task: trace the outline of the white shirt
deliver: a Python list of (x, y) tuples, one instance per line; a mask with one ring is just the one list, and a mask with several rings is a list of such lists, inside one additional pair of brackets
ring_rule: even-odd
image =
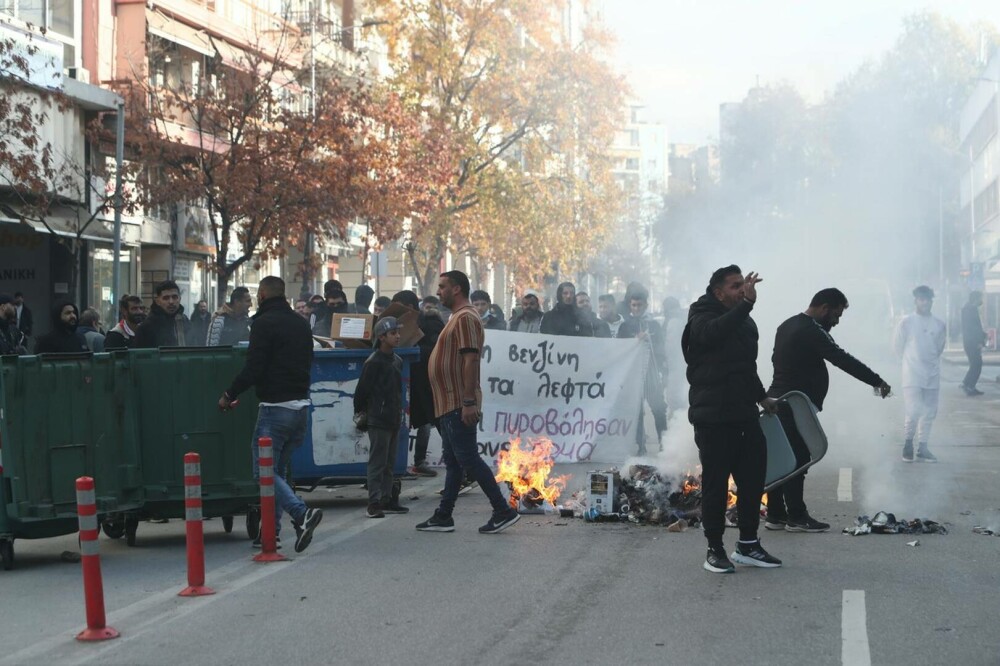
[(21, 324), (21, 319), (23, 308), (23, 304), (15, 306), (16, 314), (16, 325), (19, 329)]
[(294, 400), (275, 403), (262, 402), (258, 405), (265, 407), (278, 407), (293, 410), (300, 410), (308, 407), (312, 404), (310, 399), (302, 399), (298, 400)]
[(944, 322), (931, 315), (922, 316), (914, 312), (901, 320), (897, 326), (894, 338), (894, 349), (902, 359), (902, 387), (907, 388), (940, 389), (940, 359), (946, 343), (946, 327)]

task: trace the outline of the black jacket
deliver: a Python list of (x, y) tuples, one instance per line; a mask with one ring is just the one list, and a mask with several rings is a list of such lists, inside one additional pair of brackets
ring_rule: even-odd
[(133, 348), (151, 348), (185, 346), (204, 346), (204, 340), (196, 341), (191, 336), (190, 329), (191, 323), (184, 314), (182, 305), (172, 317), (155, 302), (151, 307), (149, 316), (145, 319), (136, 332)]
[(654, 362), (658, 371), (662, 373), (666, 367), (665, 350), (663, 330), (659, 323), (646, 315), (635, 317), (630, 314), (618, 328), (617, 338), (624, 339), (635, 338), (644, 331), (649, 337)]
[(593, 337), (594, 333), (593, 325), (588, 322), (583, 314), (575, 304), (568, 305), (560, 302), (551, 310), (543, 315), (539, 333), (555, 335)]
[(499, 330), (506, 331), (507, 327), (506, 322), (490, 314), (486, 318), (482, 320), (483, 326), (485, 330)]
[(754, 304), (746, 300), (729, 310), (709, 292), (690, 306), (688, 320), (682, 338), (682, 347), (687, 365), (687, 378), (690, 385), (689, 396), (689, 421), (696, 425), (733, 424), (757, 420), (759, 412), (757, 404), (767, 396), (757, 373), (758, 330), (750, 314)]
[(213, 314), (209, 312), (201, 313), (196, 310), (190, 317), (190, 339), (187, 346), (199, 346), (204, 345), (207, 338), (208, 330)]
[(882, 378), (860, 361), (839, 347), (828, 332), (814, 319), (803, 312), (784, 321), (777, 329), (773, 354), (774, 376), (767, 396), (777, 398), (790, 391), (800, 391), (806, 394), (816, 407), (821, 410), (829, 387), (829, 377), (826, 365), (827, 361), (859, 380), (871, 386), (880, 386)]
[(433, 399), (428, 372), (428, 364), (430, 356), (445, 325), (439, 314), (433, 312), (429, 313), (421, 311), (418, 320), (418, 326), (424, 335), (418, 343), (420, 351), (420, 361), (410, 365), (410, 426), (416, 428), (435, 422)]
[(26, 346), (26, 341), (24, 335), (16, 326), (14, 322), (0, 318), (0, 355), (23, 355), (27, 353)]
[(67, 325), (61, 318), (61, 312), (65, 306), (71, 305), (79, 318), (79, 311), (75, 305), (68, 301), (60, 301), (55, 304), (52, 313), (52, 327), (50, 332), (38, 338), (34, 350), (36, 354), (49, 353), (78, 353), (90, 351), (83, 336), (78, 333), (76, 325)]
[(402, 360), (395, 354), (387, 354), (377, 349), (364, 363), (354, 396), (354, 414), (366, 412), (368, 428), (382, 428), (395, 431), (400, 428), (402, 421)]
[(350, 308), (346, 303), (335, 311), (323, 303), (314, 308), (314, 312), (316, 319), (312, 329), (312, 334), (317, 336), (329, 338), (331, 333), (332, 318), (333, 314), (343, 314), (350, 313)]
[(962, 334), (964, 347), (973, 349), (977, 348), (985, 343), (987, 338), (981, 322), (978, 305), (977, 307), (968, 302), (962, 309)]
[(263, 300), (253, 318), (246, 363), (242, 371), (234, 380), (227, 392), (230, 398), (234, 399), (251, 386), (256, 387), (256, 394), (261, 402), (275, 403), (309, 398), (311, 364), (313, 356), (313, 342), (308, 323), (293, 310), (282, 296)]
[(22, 308), (21, 315), (18, 327), (21, 332), (26, 336), (30, 337), (32, 335), (33, 325), (33, 316), (31, 311), (27, 305), (22, 304)]

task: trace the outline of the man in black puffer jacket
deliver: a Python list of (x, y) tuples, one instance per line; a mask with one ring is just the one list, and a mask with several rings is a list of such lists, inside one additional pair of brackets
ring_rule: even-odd
[(564, 282), (559, 285), (556, 292), (556, 303), (552, 310), (544, 314), (541, 322), (540, 329), (541, 334), (589, 337), (594, 337), (594, 328), (577, 307), (575, 284), (568, 282)]
[(313, 342), (308, 322), (294, 312), (286, 300), (284, 281), (277, 277), (269, 276), (262, 279), (258, 288), (259, 308), (253, 318), (245, 366), (219, 400), (219, 408), (224, 411), (232, 409), (241, 393), (254, 385), (260, 404), (252, 445), (255, 478), (259, 470), (258, 439), (269, 436), (272, 441), (273, 473), (277, 530), (280, 531), (282, 512), (287, 511), (291, 516), (296, 533), (295, 552), (301, 552), (311, 543), (313, 531), (322, 518), (322, 510), (308, 507), (294, 492), (283, 476), (292, 452), (303, 443), (309, 422), (310, 392), (310, 374), (313, 355)]
[(758, 330), (750, 314), (757, 297), (755, 286), (761, 280), (753, 271), (744, 278), (739, 267), (733, 265), (716, 270), (704, 295), (691, 305), (682, 343), (689, 384), (689, 419), (693, 425), (702, 468), (703, 525), (709, 547), (704, 569), (716, 573), (732, 573), (735, 569), (727, 556), (722, 542), (729, 475), (733, 476), (738, 488), (739, 542), (731, 557), (738, 563), (762, 567), (776, 567), (782, 564), (763, 549), (757, 536), (760, 521), (759, 508), (766, 474), (766, 441), (759, 424), (758, 404), (769, 411), (775, 411), (776, 401), (768, 397), (757, 374)]
[(36, 354), (51, 353), (84, 353), (90, 351), (83, 336), (77, 330), (79, 315), (76, 305), (69, 301), (64, 300), (56, 303), (52, 311), (52, 328), (50, 332), (38, 338), (34, 350)]

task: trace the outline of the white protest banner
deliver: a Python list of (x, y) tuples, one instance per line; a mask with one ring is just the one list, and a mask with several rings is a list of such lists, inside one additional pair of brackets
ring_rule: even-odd
[(484, 404), (479, 439), (480, 454), (490, 462), (515, 438), (526, 440), (546, 438), (553, 442), (556, 462), (584, 462), (619, 463), (635, 451), (637, 421), (643, 395), (644, 374), (649, 359), (649, 345), (641, 341), (532, 334), (487, 330), (481, 368), (481, 382)]

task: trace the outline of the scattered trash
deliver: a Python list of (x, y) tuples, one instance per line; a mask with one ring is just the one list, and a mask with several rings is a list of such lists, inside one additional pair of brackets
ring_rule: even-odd
[(967, 511), (963, 511), (958, 515), (967, 516), (972, 514), (972, 511), (966, 510)]
[(81, 561), (81, 554), (76, 551), (63, 551), (60, 556), (60, 561), (68, 563), (77, 563)]
[(897, 520), (894, 514), (881, 511), (870, 518), (866, 515), (860, 516), (856, 519), (853, 526), (844, 528), (843, 533), (853, 536), (857, 536), (869, 534), (947, 534), (947, 528), (943, 525), (934, 521), (917, 519), (909, 520)]
[(981, 526), (975, 526), (971, 529), (973, 533), (991, 536), (1000, 536), (1000, 530), (996, 530)]
[(906, 545), (912, 547), (917, 547), (921, 545), (919, 540), (915, 540), (913, 541), (907, 542)]

